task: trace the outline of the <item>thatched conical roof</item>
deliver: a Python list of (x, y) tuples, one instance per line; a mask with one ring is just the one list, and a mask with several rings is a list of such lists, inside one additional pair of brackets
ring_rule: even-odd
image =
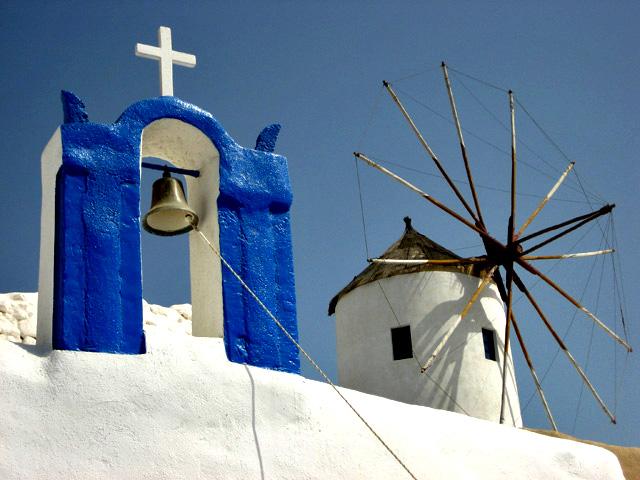
[[(472, 265), (444, 265), (422, 264), (412, 265), (400, 264), (371, 263), (347, 285), (330, 301), (328, 315), (334, 314), (336, 306), (341, 297), (358, 287), (374, 281), (393, 276), (433, 270), (461, 272), (471, 275), (480, 276), (482, 268)], [(418, 260), (427, 259), (431, 260), (460, 259), (458, 255), (433, 241), (413, 228), (410, 217), (404, 217), (405, 229), (401, 238), (390, 246), (379, 258), (388, 259), (405, 259)]]

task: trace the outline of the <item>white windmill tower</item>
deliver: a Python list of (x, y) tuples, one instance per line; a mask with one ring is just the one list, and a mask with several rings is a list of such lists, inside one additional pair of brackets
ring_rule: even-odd
[[(459, 257), (415, 230), (409, 218), (405, 217), (405, 230), (402, 236), (332, 299), (329, 309), (330, 315), (335, 313), (339, 379), (342, 386), (408, 403), (443, 409), (498, 422), (500, 413), (504, 336), (506, 317), (496, 283), (483, 280), (491, 268), (479, 263), (461, 264)], [(506, 423), (520, 427), (522, 423), (511, 351), (507, 351)], [(452, 332), (432, 368), (423, 375), (418, 375), (430, 353), (435, 351), (439, 342), (448, 332)], [(451, 329), (458, 322), (459, 328)]]

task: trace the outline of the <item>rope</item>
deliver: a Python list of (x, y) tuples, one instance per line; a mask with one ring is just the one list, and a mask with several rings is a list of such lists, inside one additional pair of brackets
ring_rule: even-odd
[[(542, 134), (549, 142), (563, 157), (568, 163), (572, 160), (568, 156), (553, 139), (542, 127), (526, 108), (519, 100), (516, 100), (517, 103), (522, 109), (529, 118)], [(577, 174), (575, 166), (573, 170), (581, 190), (586, 199), (589, 194), (593, 198), (604, 203), (604, 199), (595, 193), (593, 192), (587, 192), (583, 185), (581, 180)]]
[(407, 80), (424, 74), (435, 70), (439, 68), (440, 67), (430, 67), (412, 74), (407, 75), (399, 78), (394, 79), (389, 82), (393, 83), (397, 83), (401, 81)]
[(510, 127), (507, 126), (503, 121), (499, 119), (497, 115), (488, 108), (473, 92), (459, 77), (457, 80), (470, 95), (496, 122), (503, 127), (503, 130), (510, 131)]
[[(618, 416), (617, 415), (618, 399), (618, 387), (619, 389), (618, 373), (617, 347), (613, 341), (613, 349), (614, 367), (613, 390), (613, 398), (614, 396), (613, 409), (614, 415)], [(617, 327), (617, 321), (616, 324)]]
[(451, 249), (455, 251), (460, 251), (464, 250), (477, 249), (483, 246), (483, 244), (479, 243), (480, 244), (469, 245), (471, 246), (457, 247), (452, 247)]
[[(611, 243), (616, 248), (615, 257), (612, 254), (611, 262), (613, 277), (613, 286), (615, 299), (617, 300), (616, 311), (616, 321), (618, 317), (618, 308), (625, 341), (629, 339), (623, 308), (626, 304), (624, 296), (624, 290), (623, 283), (619, 281), (616, 264), (616, 259), (619, 263), (619, 253), (617, 249), (618, 245), (615, 228), (615, 219), (613, 215), (610, 216), (610, 228), (612, 240)], [(614, 362), (614, 412), (617, 411), (618, 401), (618, 396), (623, 385), (626, 373), (627, 364), (629, 356), (629, 352), (627, 352), (621, 376), (618, 375), (618, 364), (617, 353), (618, 351), (614, 342), (613, 346)]]
[[(546, 131), (527, 109), (521, 101), (516, 97), (516, 103), (525, 113), (542, 134), (549, 142), (564, 158), (568, 162), (572, 161), (563, 150)], [(491, 88), (506, 93), (508, 90), (485, 81), (453, 68), (449, 66), (449, 70), (473, 80)], [(529, 149), (548, 165), (555, 170), (555, 167), (551, 165), (543, 158), (536, 154), (533, 150)], [(460, 81), (460, 82), (485, 109), (486, 109), (473, 93)], [(592, 192), (593, 197), (601, 200), (603, 199), (596, 194)], [(581, 188), (586, 197), (587, 193), (581, 184)], [(503, 123), (496, 119), (500, 124), (504, 127)], [(519, 142), (526, 146), (526, 145), (521, 141)], [(490, 111), (492, 116), (494, 116)]]
[[(595, 223), (596, 223), (603, 237), (605, 246), (610, 247), (613, 245), (617, 247), (617, 243), (615, 235), (614, 220), (612, 212), (608, 217), (608, 222), (607, 226), (604, 230), (598, 218)], [(620, 306), (621, 318), (625, 340), (628, 341), (627, 331), (622, 310), (624, 303), (624, 297), (621, 302), (618, 286), (618, 275), (616, 269), (615, 257), (619, 255), (617, 249), (612, 258), (612, 268), (614, 296)], [(613, 411), (615, 416), (618, 404), (618, 389), (619, 389), (617, 361), (617, 349), (614, 342), (613, 351), (614, 364), (613, 389), (614, 403)], [(574, 166), (573, 172), (577, 180), (579, 186), (590, 208), (593, 209), (592, 205), (582, 181), (577, 171)], [(582, 385), (572, 432), (575, 432), (576, 425), (584, 389), (584, 385)], [(536, 125), (556, 148), (564, 155), (562, 151), (541, 128), (530, 115), (523, 106), (522, 107)], [(592, 325), (591, 335), (588, 350), (585, 371), (588, 367), (591, 351), (593, 332), (595, 325)], [(598, 291), (597, 303), (599, 302), (603, 272), (601, 273), (600, 284)], [(593, 197), (604, 203), (604, 200), (599, 195), (591, 193)], [(611, 229), (612, 238), (610, 243), (606, 233)], [(605, 261), (603, 258), (602, 269), (603, 271)]]
[[(331, 387), (367, 428), (402, 467), (412, 479), (417, 480), (417, 478), (398, 456), (356, 409), (343, 395), (336, 386), (322, 369), (303, 348), (253, 291), (213, 245), (195, 224), (191, 223), (196, 232), (200, 235), (214, 253), (251, 296), (285, 335), (305, 357)], [(189, 221), (193, 222), (192, 217)]]
[(519, 99), (515, 99), (517, 104), (525, 113), (550, 143), (565, 159), (567, 162), (571, 162), (571, 160), (565, 152), (561, 148), (553, 139), (542, 127), (536, 120), (529, 112)]
[[(596, 222), (602, 233), (607, 247), (614, 247), (615, 253), (611, 257), (614, 296), (620, 311), (620, 317), (625, 341), (629, 341), (628, 333), (624, 315), (623, 308), (626, 304), (624, 293), (624, 283), (620, 281), (616, 267), (616, 259), (619, 263), (619, 254), (613, 212), (608, 217), (608, 222), (605, 229), (607, 233), (611, 231), (611, 242), (603, 230), (599, 218)], [(618, 377), (618, 370), (617, 349), (614, 341), (613, 348), (614, 369), (613, 384), (613, 388), (614, 404), (613, 408), (614, 416), (617, 411), (618, 401), (618, 394), (624, 379), (626, 364), (619, 382)], [(586, 193), (579, 177), (575, 171), (576, 176), (586, 198)], [(629, 352), (628, 351), (626, 359), (628, 359)], [(588, 206), (592, 207), (590, 201)], [(603, 270), (604, 268), (604, 259), (603, 261)], [(599, 289), (598, 295), (601, 293)], [(620, 272), (622, 271), (620, 266)]]
[[(560, 352), (560, 347), (557, 347), (554, 355), (551, 361), (545, 370), (539, 382), (542, 383), (553, 366)], [(583, 298), (589, 283), (595, 266), (595, 261), (592, 266), (582, 292), (578, 301), (582, 302), (582, 298)], [(563, 341), (567, 336), (572, 327), (577, 316), (578, 310), (574, 310), (570, 323), (566, 330), (562, 336)], [(591, 231), (595, 226), (593, 223), (589, 228), (572, 246), (569, 250), (573, 250)], [(533, 399), (536, 395), (535, 390), (529, 397), (522, 408), (522, 412), (524, 413)], [(561, 264), (561, 260), (554, 262), (551, 268), (544, 273), (548, 274)], [(541, 284), (541, 279), (537, 279), (530, 288), (532, 292), (540, 282)], [(513, 302), (515, 304), (525, 298), (521, 296)]]
[[(577, 180), (579, 186), (582, 192), (590, 207), (590, 208), (594, 209), (588, 197), (588, 194), (578, 173), (575, 166), (574, 167), (572, 173), (574, 174)], [(607, 202), (599, 196), (595, 194), (591, 194), (592, 198), (603, 204)], [(600, 223), (600, 220), (596, 220), (602, 234), (604, 237), (604, 232)]]
[[(616, 388), (620, 390), (622, 390), (625, 384), (626, 377), (626, 373), (628, 369), (629, 364), (630, 352), (627, 352), (625, 357), (624, 366), (623, 364), (622, 372), (619, 378), (620, 378)], [(617, 395), (616, 395), (614, 407), (615, 408), (617, 409)]]
[(448, 66), (449, 71), (452, 71), (458, 74), (466, 77), (484, 85), (507, 94), (509, 90), (480, 79), (469, 74), (465, 73), (450, 66)]
[[(519, 99), (516, 97), (516, 103), (525, 113), (536, 127), (547, 140), (560, 154), (567, 162), (571, 161), (568, 156), (558, 144), (533, 116)], [(489, 109), (480, 100), (462, 80), (458, 77), (459, 82), (482, 108), (499, 124), (506, 130), (508, 130), (507, 126)], [(449, 70), (487, 86), (503, 92), (507, 92), (507, 90), (450, 67)], [(553, 170), (557, 168), (539, 154), (523, 141), (520, 138), (519, 143)], [(576, 175), (579, 187), (585, 197), (589, 196), (598, 201), (604, 203), (604, 199), (594, 192), (587, 192), (579, 177)], [(530, 167), (547, 176), (547, 174), (520, 159), (520, 162)], [(472, 134), (475, 137), (496, 148), (495, 146)], [(573, 190), (578, 191), (574, 186), (566, 185)]]
[(378, 90), (378, 95), (369, 113), (368, 119), (357, 143), (358, 151), (362, 143), (367, 132), (371, 126), (374, 117), (381, 103), (382, 94), (384, 87), (380, 86)]
[[(569, 157), (559, 145), (534, 117), (520, 100), (516, 97), (516, 103), (525, 113), (536, 127), (547, 140), (568, 163), (572, 160)], [(500, 87), (458, 70), (449, 66), (449, 70), (489, 87), (506, 93), (506, 89)], [(594, 192), (587, 192), (583, 184), (574, 167), (574, 173), (580, 188), (586, 199), (589, 196), (600, 202), (605, 202), (603, 198)], [(506, 129), (506, 126), (486, 107), (460, 79), (457, 79), (461, 84), (482, 107), (501, 125)], [(520, 140), (519, 143), (526, 147), (530, 151), (550, 167), (555, 170), (556, 167), (551, 164)], [(520, 161), (525, 165), (527, 163)]]
[[(370, 257), (369, 251), (367, 230), (366, 225), (364, 203), (362, 190), (361, 179), (359, 169), (359, 161), (354, 156), (354, 161), (357, 180), (361, 219), (366, 258)], [(368, 117), (368, 121), (367, 121), (357, 144), (359, 150), (362, 143), (367, 132), (371, 126), (374, 117), (380, 105), (382, 96), (383, 87), (381, 86), (378, 91), (378, 96), (372, 107)]]
[[(585, 373), (588, 373), (588, 371), (592, 349), (595, 327), (595, 323), (592, 323), (586, 358), (584, 368)], [(601, 271), (595, 305), (594, 308), (594, 315), (598, 313), (600, 299), (602, 287), (602, 281), (604, 276), (605, 258), (602, 258)], [(579, 415), (585, 386), (583, 381), (581, 384), (579, 396), (572, 428), (572, 434), (576, 433), (575, 432)], [(614, 385), (615, 387), (616, 378), (614, 373)], [(616, 416), (616, 412), (614, 408), (614, 417)], [(600, 243), (601, 247), (603, 242)], [(598, 259), (594, 262), (597, 263)]]
[[(497, 115), (490, 110), (473, 92), (461, 79), (457, 78), (457, 80), (475, 101), (506, 131), (510, 133), (510, 127), (500, 120)], [(530, 145), (520, 138), (517, 143), (521, 145), (532, 154), (548, 166), (557, 175), (558, 168), (545, 159), (542, 155), (535, 151)], [(544, 175), (550, 177), (547, 173), (535, 168), (531, 165), (526, 165), (535, 169)], [(574, 187), (569, 184), (565, 185), (578, 193), (578, 188)], [(532, 119), (532, 120), (540, 130), (542, 128)], [(516, 102), (524, 109), (524, 108), (516, 98)], [(526, 112), (531, 117), (530, 114)]]
[(619, 278), (616, 268), (616, 260), (621, 276), (622, 271), (620, 261), (620, 256), (615, 226), (615, 219), (613, 215), (611, 215), (612, 244), (615, 249), (615, 257), (612, 256), (612, 263), (615, 281), (614, 285), (617, 285), (617, 296), (619, 304), (621, 317), (621, 321), (625, 338), (625, 340), (628, 340), (628, 335), (627, 326), (625, 320), (625, 316), (623, 308), (626, 307), (626, 299), (623, 281), (618, 282)]
[(359, 169), (358, 160), (355, 156), (354, 158), (355, 166), (357, 181), (360, 208), (361, 216), (361, 220), (363, 232), (363, 237), (365, 249), (366, 258), (370, 258), (369, 250), (365, 217), (365, 213), (364, 206)]

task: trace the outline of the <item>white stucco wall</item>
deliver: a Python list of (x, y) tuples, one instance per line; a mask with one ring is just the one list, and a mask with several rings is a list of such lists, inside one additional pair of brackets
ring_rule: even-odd
[[(468, 414), (474, 417), (499, 422), (500, 412), (505, 321), (505, 313), (496, 285), (490, 282), (472, 309), (455, 331), (427, 374), (420, 374), (420, 365), (424, 364), (480, 283), (479, 278), (455, 272), (431, 271), (390, 277), (359, 287), (341, 298), (336, 307), (336, 328), (339, 380), (342, 386), (404, 402)], [(410, 324), (415, 359), (393, 360), (391, 328)], [(506, 424), (521, 426), (522, 422), (512, 359), (508, 356)], [(481, 331), (483, 327), (495, 331), (498, 362), (486, 359)]]
[(62, 146), (61, 131), (59, 127), (52, 136), (41, 154), (41, 184), (42, 188), (41, 201), (41, 216), (38, 289), (40, 293), (38, 305), (38, 330), (37, 334), (38, 344), (44, 347), (52, 348), (53, 292), (55, 232), (55, 204), (56, 176), (62, 163)]
[[(35, 294), (0, 294), (0, 404), (3, 414), (0, 424), (0, 478), (4, 480), (77, 479), (164, 479), (179, 480), (216, 479), (235, 480), (258, 479), (403, 479), (409, 477), (328, 385), (298, 376), (227, 362), (222, 339), (190, 337), (189, 305), (178, 305), (168, 308), (145, 304), (144, 317), (149, 352), (145, 355), (122, 355), (51, 350), (38, 346), (16, 344), (1, 338), (30, 338), (35, 328), (33, 314)], [(616, 456), (601, 448), (545, 436), (449, 412), (401, 403), (345, 389), (340, 390), (420, 480), (509, 479), (624, 480)]]

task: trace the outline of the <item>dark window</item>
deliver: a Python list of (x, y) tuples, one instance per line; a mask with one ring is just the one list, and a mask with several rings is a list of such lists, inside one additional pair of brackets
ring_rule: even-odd
[(485, 358), (489, 360), (497, 361), (495, 341), (495, 331), (488, 329), (482, 328), (482, 333), (484, 346)]
[(400, 360), (410, 358), (412, 358), (413, 354), (412, 347), (410, 326), (401, 326), (403, 327), (391, 328), (391, 335), (393, 350), (393, 356), (394, 360)]

